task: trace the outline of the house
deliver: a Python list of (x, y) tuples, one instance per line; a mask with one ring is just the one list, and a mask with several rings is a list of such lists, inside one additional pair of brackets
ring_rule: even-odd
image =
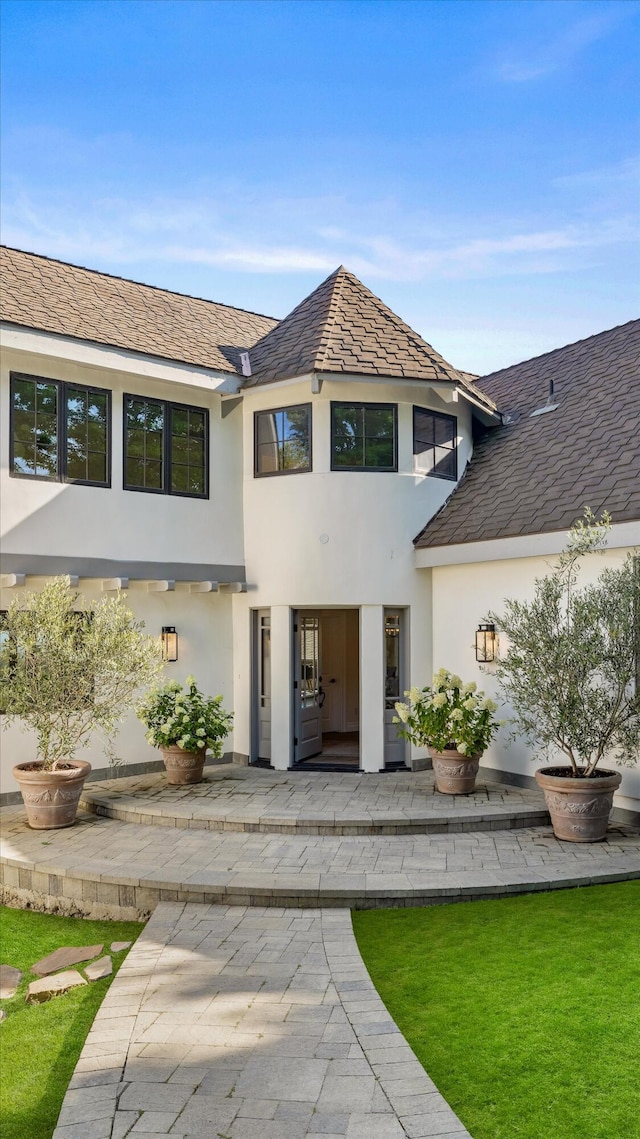
[[(480, 673), (474, 646), (476, 628), (506, 596), (526, 596), (549, 556), (563, 548), (567, 529), (586, 507), (610, 510), (614, 524), (605, 560), (615, 565), (640, 539), (640, 320), (477, 380), (453, 367), (342, 266), (281, 321), (3, 247), (0, 477), (2, 500), (2, 607), (24, 585), (36, 589), (51, 575), (69, 573), (87, 599), (120, 588), (149, 632), (177, 631), (178, 660), (166, 665), (170, 676), (194, 673), (205, 691), (222, 694), (235, 719), (232, 747), (236, 760), (286, 769), (338, 753), (369, 773), (423, 758), (396, 737), (393, 703), (409, 685), (427, 683), (435, 666), (446, 665), (492, 692), (491, 664)], [(498, 739), (482, 762), (514, 782), (531, 780), (534, 767), (523, 745)], [(152, 761), (140, 725), (131, 714), (120, 733), (117, 751), (128, 773)], [(2, 765), (4, 792), (12, 792), (11, 765), (31, 758), (32, 741), (12, 728), (4, 739)], [(625, 772), (616, 804), (625, 811), (640, 811), (640, 772)], [(88, 755), (99, 772), (106, 762), (97, 743)]]

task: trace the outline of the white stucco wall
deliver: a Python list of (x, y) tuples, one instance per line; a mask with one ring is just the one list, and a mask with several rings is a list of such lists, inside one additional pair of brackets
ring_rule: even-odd
[[(435, 567), (418, 571), (418, 576), (431, 581), (433, 593), (433, 668), (445, 667), (458, 674), (466, 681), (475, 680), (487, 693), (499, 701), (501, 718), (507, 718), (512, 712), (500, 695), (491, 665), (481, 666), (475, 660), (475, 631), (479, 623), (485, 620), (490, 609), (500, 614), (505, 597), (525, 601), (533, 596), (534, 579), (545, 575), (555, 558), (539, 556)], [(543, 764), (523, 740), (509, 741), (507, 729), (503, 728), (482, 759), (483, 765), (532, 777), (537, 767)], [(614, 801), (618, 807), (636, 811), (640, 810), (640, 765), (633, 768), (621, 768), (622, 783)], [(608, 549), (604, 555), (592, 555), (584, 561), (582, 579), (585, 583), (593, 581), (605, 566), (620, 567), (630, 548)]]
[[(243, 561), (241, 462), (241, 435), (238, 417), (221, 418), (221, 400), (210, 379), (177, 370), (177, 379), (171, 379), (168, 365), (148, 365), (144, 374), (111, 367), (109, 353), (102, 353), (100, 365), (43, 354), (38, 337), (24, 332), (20, 347), (3, 348), (0, 369), (0, 418), (4, 426), (0, 434), (0, 514), (2, 549), (5, 554), (42, 554), (142, 561), (162, 561), (241, 565)], [(13, 478), (9, 476), (9, 376), (11, 371), (105, 388), (112, 392), (112, 439), (111, 488), (100, 488), (45, 481)], [(127, 392), (208, 408), (210, 437), (210, 499), (201, 499), (123, 490), (123, 393)]]
[[(162, 625), (175, 625), (179, 639), (179, 661), (164, 665), (166, 677), (183, 682), (188, 674), (193, 673), (203, 691), (211, 695), (223, 694), (226, 709), (231, 711), (233, 702), (231, 596), (223, 593), (190, 594), (186, 585), (177, 584), (174, 592), (148, 594), (144, 583), (133, 583), (126, 594), (127, 603), (139, 620), (144, 622), (147, 634), (160, 638)], [(10, 771), (14, 764), (36, 759), (33, 734), (22, 731), (16, 722), (0, 734), (0, 790), (4, 793), (18, 790)], [(125, 764), (143, 763), (161, 758), (160, 753), (151, 749), (145, 738), (144, 727), (130, 711), (126, 716), (115, 742), (115, 755)], [(76, 757), (87, 759), (97, 768), (104, 768), (108, 761), (102, 741), (97, 735), (88, 748)], [(82, 598), (99, 600), (102, 595), (99, 581), (80, 581)], [(24, 589), (0, 589), (0, 608), (7, 608), (11, 600)], [(40, 591), (44, 579), (32, 578), (28, 582), (28, 591)], [(233, 750), (233, 735), (225, 742), (225, 751)], [(4, 727), (4, 717), (0, 715), (0, 724)]]

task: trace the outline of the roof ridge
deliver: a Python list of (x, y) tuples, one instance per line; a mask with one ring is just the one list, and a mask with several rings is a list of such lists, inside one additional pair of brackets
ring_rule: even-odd
[(344, 279), (348, 275), (348, 271), (344, 265), (340, 265), (333, 275), (336, 280), (337, 288), (332, 289), (329, 308), (330, 312), (330, 319), (329, 326), (327, 330), (327, 342), (322, 352), (316, 359), (316, 368), (321, 371), (322, 364), (327, 357), (329, 352), (329, 345), (331, 342), (339, 311), (339, 300), (341, 296)]
[(188, 293), (184, 293), (130, 278), (81, 265), (68, 261), (1, 243), (0, 249), (4, 249), (38, 259), (76, 269), (96, 276), (131, 284), (147, 289), (186, 299), (195, 300), (207, 304), (252, 316), (257, 316), (263, 319), (273, 320), (276, 324), (280, 323), (279, 318), (225, 303)]

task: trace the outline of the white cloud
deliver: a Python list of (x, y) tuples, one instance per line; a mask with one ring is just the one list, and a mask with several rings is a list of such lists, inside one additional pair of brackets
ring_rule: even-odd
[(496, 74), (499, 79), (508, 83), (525, 83), (542, 78), (562, 70), (569, 66), (584, 50), (610, 33), (619, 22), (624, 13), (616, 6), (606, 12), (597, 13), (571, 24), (558, 35), (537, 47), (528, 43), (525, 49), (512, 50), (511, 58), (505, 58), (496, 66)]

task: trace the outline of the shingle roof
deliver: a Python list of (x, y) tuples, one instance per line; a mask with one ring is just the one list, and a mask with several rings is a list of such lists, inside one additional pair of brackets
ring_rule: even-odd
[(493, 406), (467, 377), (457, 370), (361, 283), (355, 275), (340, 266), (250, 351), (252, 374), (247, 386), (264, 384), (313, 372), (389, 376), (424, 381), (449, 381), (463, 386), (488, 406)]
[[(640, 520), (640, 319), (479, 379), (477, 385), (490, 395), (511, 421), (486, 433), (476, 445), (467, 473), (444, 507), (414, 540), (418, 549), (568, 529), (589, 505), (597, 514), (608, 509), (614, 522)], [(545, 405), (551, 379), (554, 383), (556, 410), (531, 418), (531, 412)]]
[(229, 373), (239, 372), (239, 350), (248, 349), (277, 323), (274, 319), (221, 304), (168, 291), (2, 246), (0, 266), (2, 281), (2, 319), (21, 326), (131, 350), (178, 362), (187, 363)]

